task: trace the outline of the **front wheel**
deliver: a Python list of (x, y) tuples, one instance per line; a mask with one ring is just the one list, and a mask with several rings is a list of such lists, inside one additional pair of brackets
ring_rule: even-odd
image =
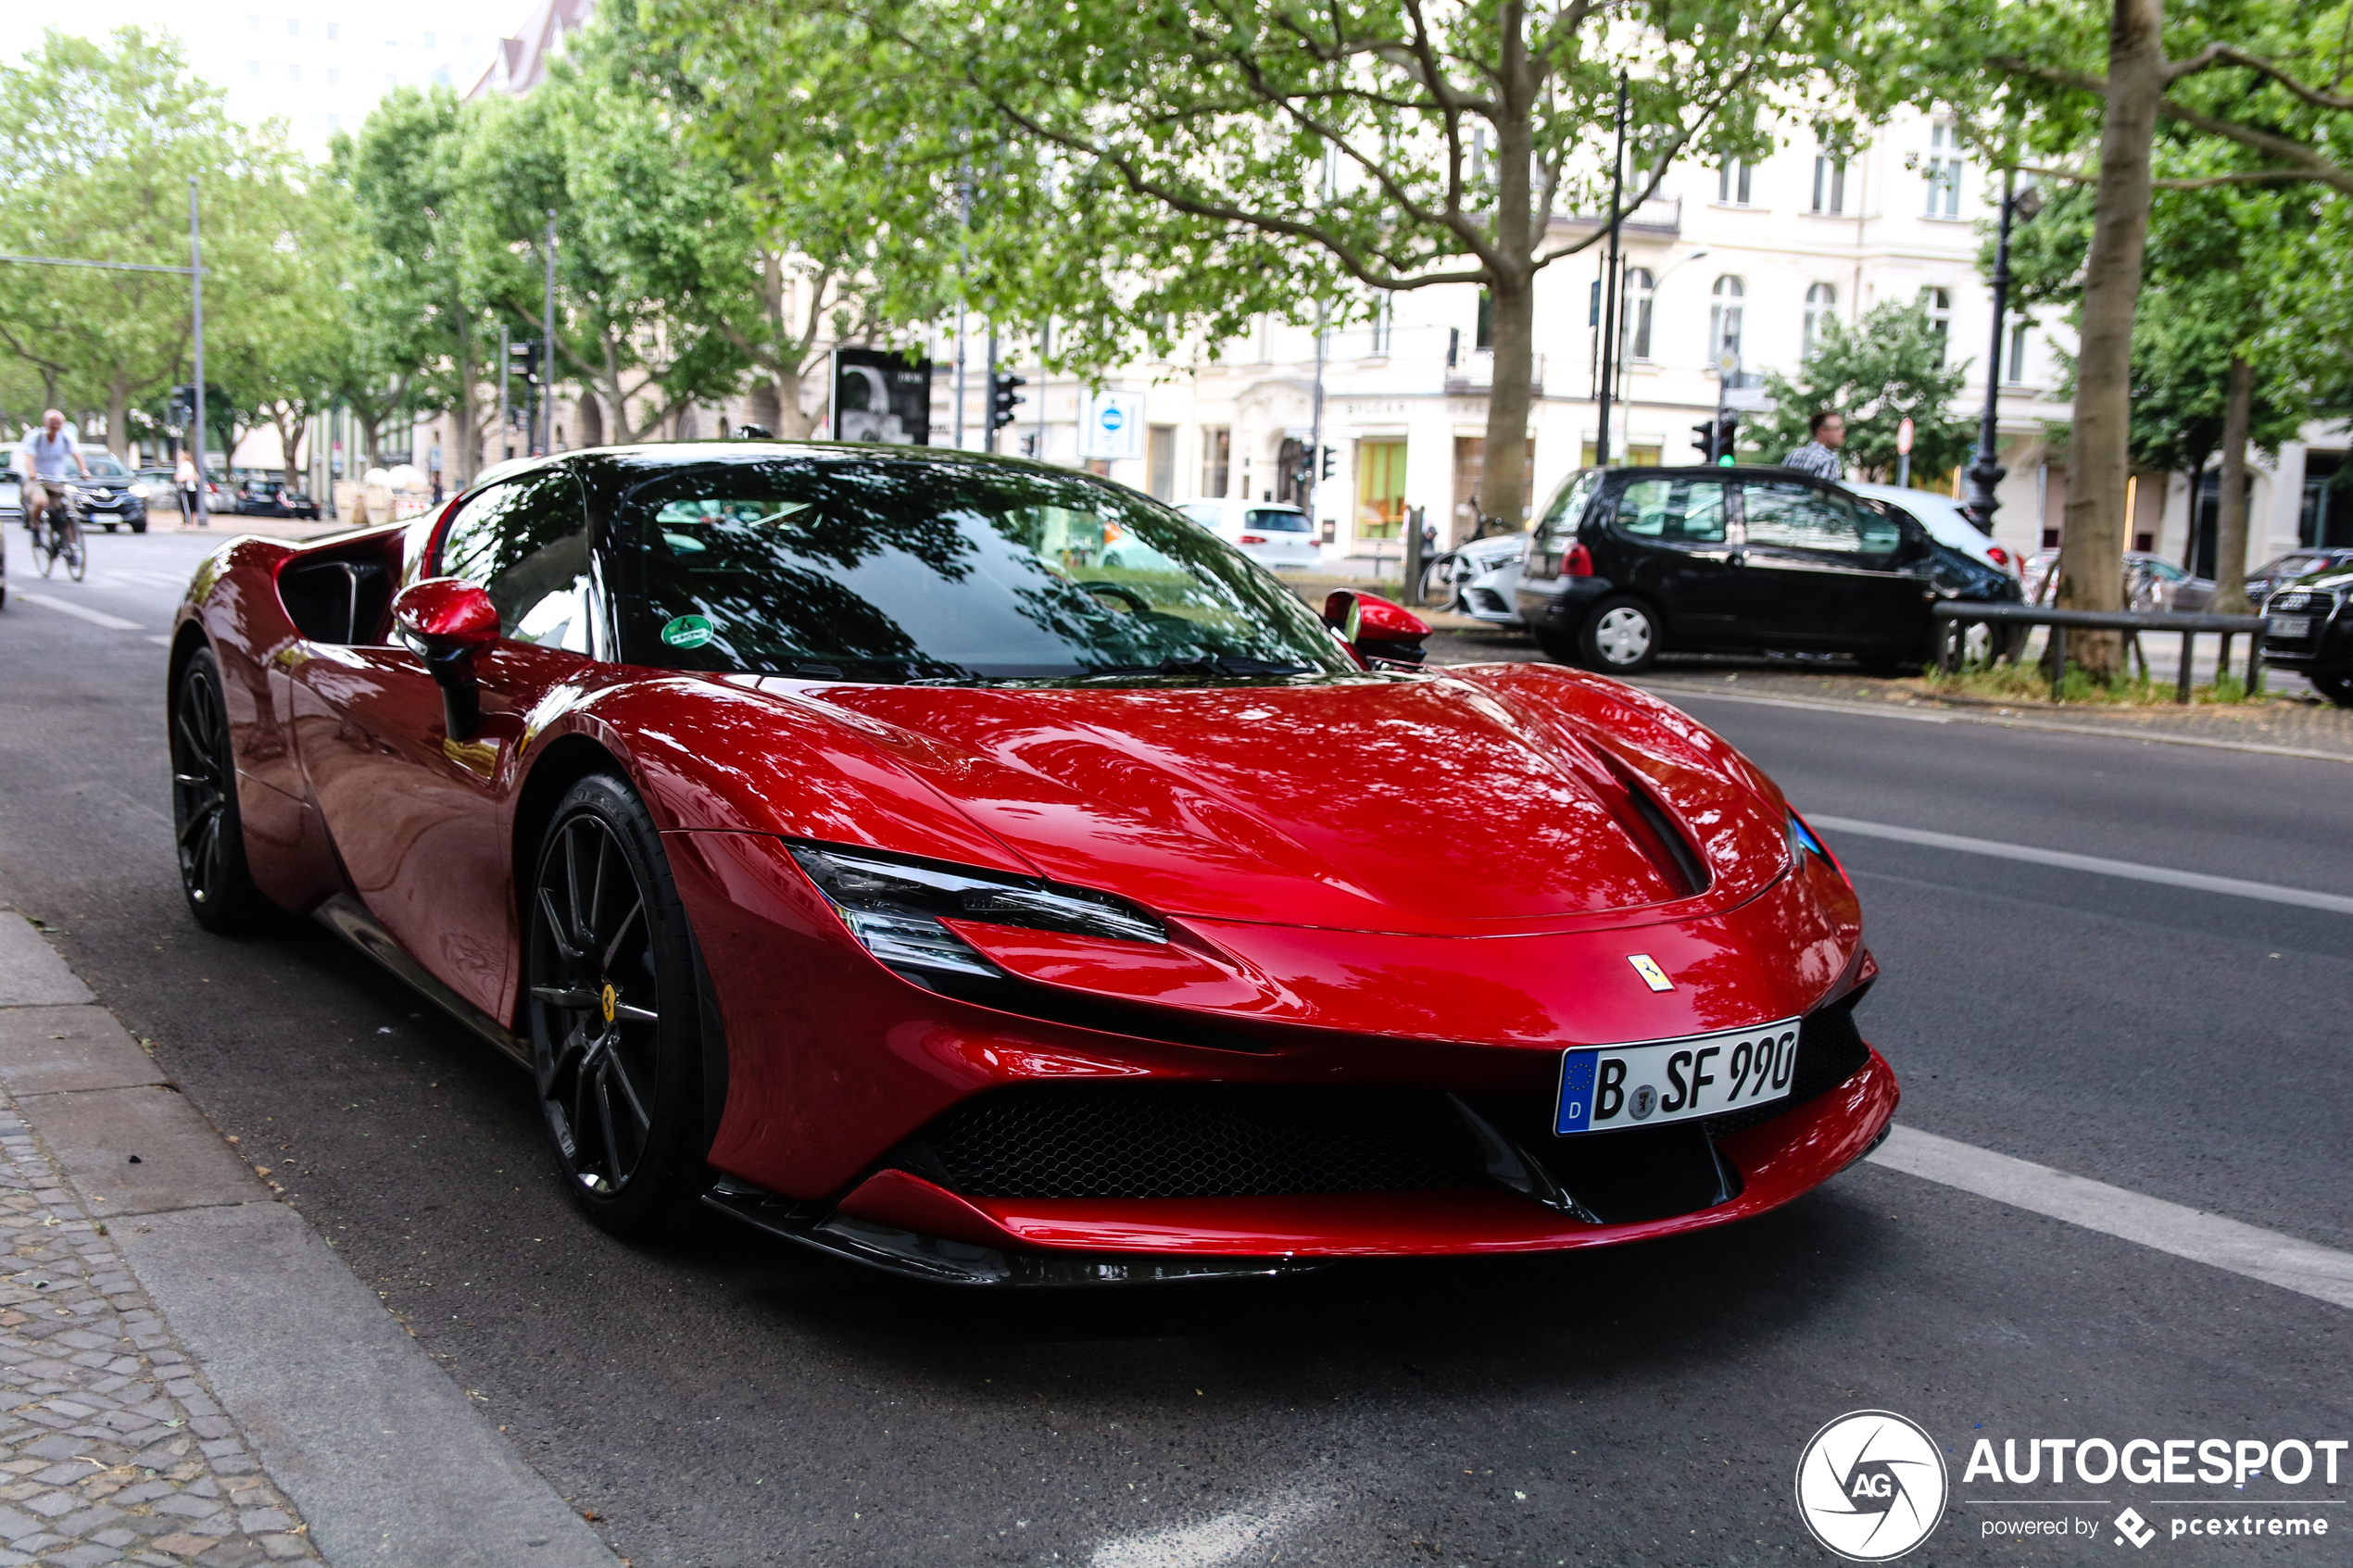
[(2315, 673), (2309, 677), (2309, 684), (2332, 703), (2342, 708), (2353, 708), (2353, 673)]
[(1655, 611), (1642, 601), (1624, 595), (1604, 598), (1589, 615), (1579, 633), (1579, 652), (1587, 667), (1613, 676), (1629, 676), (1647, 669), (1655, 662), (1663, 640)]
[(132, 521), (128, 526), (134, 535), (143, 535), (147, 532), (148, 524), (145, 518)]
[(63, 551), (70, 579), (76, 582), (83, 581), (86, 570), (86, 555), (80, 529), (73, 526), (67, 534)]
[(205, 929), (224, 934), (254, 930), (267, 923), (276, 909), (251, 881), (236, 791), (235, 762), (220, 669), (209, 648), (196, 651), (182, 671), (172, 704), (170, 741), (177, 857), (185, 899), (194, 917)]
[(657, 1229), (700, 1191), (704, 1152), (698, 1085), (706, 1019), (692, 937), (655, 828), (641, 800), (619, 779), (595, 774), (573, 786), (556, 809), (527, 889), (526, 1006), (535, 1079), (553, 1150), (570, 1197), (592, 1223), (618, 1236), (643, 1236)]
[(31, 546), (32, 552), (39, 561), (41, 575), (45, 579), (51, 576), (59, 554), (54, 526), (44, 522), (34, 531)]

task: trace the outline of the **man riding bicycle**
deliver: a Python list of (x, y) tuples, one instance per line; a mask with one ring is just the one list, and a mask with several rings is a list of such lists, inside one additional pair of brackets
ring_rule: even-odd
[(18, 460), (23, 478), (23, 503), (26, 524), (37, 539), (44, 515), (52, 501), (63, 502), (61, 492), (67, 479), (67, 465), (69, 458), (85, 479), (91, 472), (72, 433), (64, 428), (64, 415), (55, 408), (44, 411), (41, 428), (28, 436), (19, 448)]

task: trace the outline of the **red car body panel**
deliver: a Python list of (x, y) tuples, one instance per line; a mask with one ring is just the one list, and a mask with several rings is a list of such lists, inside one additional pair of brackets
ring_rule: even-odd
[[(278, 588), (279, 573), (321, 558), (378, 560), (396, 582), (422, 575), (431, 523), (293, 546), (249, 538), (225, 546), (192, 585), (176, 659), (200, 635), (222, 664), (251, 873), (267, 895), (296, 910), (355, 897), (417, 966), (498, 1026), (520, 1028), (519, 810), (544, 759), (593, 746), (646, 799), (717, 997), (726, 1044), (726, 1091), (710, 1163), (764, 1190), (950, 1241), (1038, 1250), (1336, 1257), (1594, 1246), (1733, 1221), (1783, 1203), (1852, 1162), (1886, 1126), (1897, 1090), (1878, 1056), (1829, 1094), (1719, 1141), (1741, 1178), (1738, 1196), (1695, 1212), (1634, 1225), (1588, 1224), (1502, 1188), (1184, 1199), (1001, 1198), (964, 1196), (891, 1165), (893, 1149), (970, 1096), (1034, 1082), (1120, 1078), (1221, 1085), (1383, 1085), (1455, 1093), (1549, 1094), (1567, 1047), (1658, 1039), (1804, 1015), (1870, 977), (1854, 892), (1835, 866), (1793, 849), (1780, 792), (1718, 737), (1668, 705), (1603, 679), (1546, 665), (1480, 666), (1416, 676), (1200, 687), (923, 687), (673, 673), (504, 641), (480, 658), (481, 721), (462, 742), (447, 734), (441, 695), (419, 656), (395, 642), (323, 643), (303, 635)], [(1166, 919), (1165, 947), (956, 921), (950, 929), (1038, 995), (1123, 1010), (1110, 1027), (1019, 1014), (928, 990), (868, 955), (787, 850), (792, 839), (875, 849), (1116, 892)], [(1629, 964), (1644, 953), (1676, 981), (1657, 993)]]

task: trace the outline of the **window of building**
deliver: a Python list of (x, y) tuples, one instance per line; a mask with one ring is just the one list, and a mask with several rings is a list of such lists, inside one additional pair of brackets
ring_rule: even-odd
[(340, 130), (340, 113), (331, 112), (326, 117), (326, 124), (329, 132), (335, 132)]
[(287, 68), (287, 80), (290, 84), (298, 84), (300, 81), (300, 69), (298, 65), (290, 64)]
[(1744, 286), (1743, 280), (1735, 275), (1719, 276), (1713, 286), (1707, 353), (1708, 361), (1712, 367), (1722, 352), (1729, 350), (1736, 356), (1740, 353), (1743, 326)]
[(331, 21), (325, 24), (325, 40), (332, 43), (339, 41), (340, 27), (338, 22)]
[(300, 24), (298, 19), (289, 18), (287, 21), (287, 31), (289, 36), (298, 38), (300, 34)]
[(1371, 324), (1369, 338), (1369, 356), (1374, 357), (1386, 357), (1390, 353), (1393, 330), (1393, 302), (1385, 295), (1376, 307)]
[(1750, 205), (1754, 167), (1748, 160), (1729, 157), (1719, 165), (1719, 189), (1718, 201), (1726, 205)]
[(1931, 329), (1939, 341), (1941, 356), (1949, 345), (1952, 307), (1952, 297), (1950, 289), (1931, 286), (1920, 290), (1919, 300), (1927, 312)]
[(1818, 282), (1810, 286), (1806, 295), (1803, 321), (1801, 358), (1810, 358), (1817, 346), (1827, 334), (1827, 327), (1836, 317), (1837, 293), (1835, 286), (1826, 282)]
[(339, 85), (339, 69), (334, 68), (329, 68), (326, 72), (326, 85), (333, 87)]
[(1958, 218), (1964, 163), (1959, 147), (1957, 127), (1951, 122), (1940, 120), (1933, 123), (1926, 177), (1926, 214), (1931, 217)]
[(261, 75), (261, 64), (258, 61), (248, 61), (248, 68), (249, 78), (258, 80)]
[(1475, 348), (1488, 349), (1493, 347), (1493, 304), (1491, 291), (1482, 288), (1478, 296), (1475, 332)]
[(2005, 382), (2011, 384), (2020, 384), (2025, 382), (2028, 336), (2032, 323), (2029, 318), (2019, 316), (2013, 318), (2008, 338)]
[(1169, 425), (1153, 425), (1149, 428), (1147, 449), (1147, 492), (1155, 498), (1165, 501), (1174, 499), (1176, 495), (1176, 429)]
[[(1657, 467), (1663, 465), (1663, 446), (1655, 444), (1632, 444), (1614, 453), (1614, 461), (1624, 467)], [(1581, 467), (1593, 468), (1598, 460), (1598, 450), (1596, 442), (1589, 439), (1582, 443)]]
[(435, 47), (435, 34), (430, 31), (422, 33), (422, 47), (429, 51)]
[(1402, 440), (1367, 440), (1357, 443), (1358, 508), (1355, 535), (1360, 540), (1398, 538), (1404, 513), (1407, 444)]
[(1231, 471), (1231, 433), (1229, 427), (1205, 427), (1202, 432), (1202, 465), (1200, 495), (1211, 497), (1225, 497), (1228, 493)]
[(1646, 268), (1629, 268), (1627, 273), (1623, 345), (1626, 357), (1638, 361), (1652, 358), (1652, 337), (1655, 283), (1655, 275)]
[(258, 15), (249, 15), (249, 31), (257, 33), (261, 31), (261, 18)]
[(1818, 153), (1815, 160), (1812, 210), (1818, 214), (1839, 215), (1843, 213), (1847, 166), (1843, 157), (1826, 149)]

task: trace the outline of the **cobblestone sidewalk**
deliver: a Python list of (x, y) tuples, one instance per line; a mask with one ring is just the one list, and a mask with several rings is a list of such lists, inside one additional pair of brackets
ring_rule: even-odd
[(88, 1217), (12, 1104), (0, 1097), (0, 1227), (11, 1253), (0, 1288), (0, 1568), (32, 1562), (86, 1568), (126, 1562), (180, 1568), (192, 1562), (215, 1568), (279, 1562), (319, 1562), (293, 1506), (268, 1480), (123, 1262), (103, 1224)]

